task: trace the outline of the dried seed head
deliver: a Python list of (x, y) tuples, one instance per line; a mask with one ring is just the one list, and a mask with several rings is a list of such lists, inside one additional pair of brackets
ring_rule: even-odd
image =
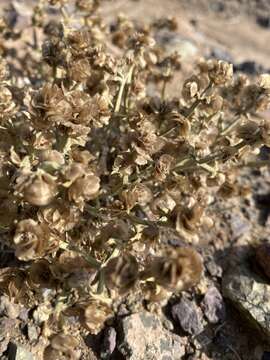
[(0, 82), (2, 82), (6, 80), (9, 76), (9, 72), (7, 64), (5, 60), (1, 56), (0, 59)]
[(118, 290), (121, 295), (127, 292), (134, 286), (138, 276), (138, 264), (135, 257), (130, 254), (125, 254), (114, 258), (110, 260), (104, 270), (105, 281), (107, 286), (111, 289)]
[(32, 263), (29, 269), (29, 281), (35, 286), (45, 288), (50, 288), (54, 286), (55, 284), (52, 273), (50, 268), (50, 264), (47, 260), (43, 259), (42, 259)]
[(54, 264), (53, 264), (51, 268), (54, 275), (55, 276), (60, 279), (72, 273), (75, 273), (83, 269), (85, 269), (89, 271), (93, 270), (93, 269), (89, 263), (79, 254), (75, 251), (71, 251), (67, 250), (60, 254), (60, 255), (57, 260), (59, 260)]
[(78, 347), (78, 340), (74, 337), (70, 335), (66, 334), (58, 334), (54, 336), (53, 337), (50, 341), (52, 347), (57, 350), (62, 352), (63, 351), (72, 349), (73, 350), (77, 345)]
[(48, 245), (49, 232), (48, 228), (39, 224), (35, 221), (31, 219), (27, 219), (19, 222), (16, 228), (15, 236), (13, 240), (15, 248), (15, 254), (17, 258), (24, 261), (28, 261), (42, 256), (44, 253)]
[(84, 165), (88, 165), (89, 162), (95, 159), (95, 157), (87, 150), (79, 150), (77, 149), (72, 151), (72, 157), (74, 160), (75, 161), (83, 164)]
[(176, 250), (168, 250), (166, 256), (158, 258), (156, 258), (150, 266), (152, 276), (154, 277), (157, 284), (171, 291), (180, 291), (185, 290), (194, 285), (199, 281), (203, 270), (202, 258), (195, 249), (188, 247), (184, 247)]
[(70, 204), (66, 203), (62, 200), (54, 202), (50, 205), (43, 208), (40, 208), (37, 214), (38, 220), (42, 223), (47, 224), (50, 229), (56, 230), (60, 233), (65, 233), (63, 232), (69, 231), (74, 228), (75, 225), (78, 224), (80, 217), (80, 213), (78, 209)]
[(207, 62), (208, 70), (208, 75), (211, 81), (216, 85), (222, 85), (232, 80), (233, 76), (233, 65), (221, 60), (210, 60)]
[(166, 154), (162, 154), (156, 163), (155, 170), (155, 177), (159, 180), (164, 182), (167, 176), (170, 172), (175, 162), (175, 160), (173, 156)]
[(36, 128), (43, 130), (56, 125), (52, 122), (56, 122), (57, 124), (62, 123), (67, 119), (72, 118), (72, 107), (68, 100), (64, 96), (63, 91), (55, 84), (46, 83), (41, 90), (37, 91), (32, 95), (31, 104), (31, 109), (34, 116), (31, 119)]
[(57, 193), (57, 186), (54, 177), (53, 177), (47, 173), (38, 173), (31, 176), (29, 180), (24, 183), (22, 190), (24, 199), (31, 204), (37, 206), (43, 206), (47, 205), (52, 202), (55, 197)]
[(68, 77), (72, 80), (78, 82), (86, 82), (87, 80), (91, 75), (91, 70), (90, 65), (87, 59), (81, 59), (79, 60), (71, 63), (68, 68)]
[(122, 195), (126, 203), (127, 209), (131, 209), (137, 204), (144, 206), (150, 203), (153, 197), (151, 190), (145, 185), (139, 183), (135, 185), (129, 190), (127, 190), (122, 193)]
[(203, 214), (203, 208), (199, 205), (195, 204), (193, 207), (189, 208), (187, 207), (179, 209), (176, 221), (176, 228), (177, 230), (183, 228), (187, 231), (190, 232), (195, 232)]
[(91, 334), (97, 334), (104, 326), (105, 321), (110, 317), (112, 313), (111, 309), (108, 304), (99, 300), (95, 299), (91, 299), (91, 300), (87, 305), (82, 308), (82, 310), (80, 318), (81, 322)]
[(64, 171), (64, 176), (68, 183), (70, 184), (72, 183), (78, 179), (84, 176), (86, 171), (84, 164), (83, 164), (79, 162), (72, 162)]
[(160, 302), (164, 300), (167, 300), (170, 296), (171, 295), (169, 291), (160, 286), (156, 283), (152, 281), (145, 281), (142, 285), (142, 291), (146, 300), (152, 302)]
[(249, 85), (244, 88), (241, 94), (241, 110), (248, 113), (253, 111), (255, 112), (259, 111), (263, 111), (267, 109), (269, 105), (270, 101), (270, 97), (266, 90), (263, 88), (255, 84), (251, 84), (253, 85)]
[(0, 290), (6, 294), (16, 303), (21, 303), (28, 306), (30, 305), (31, 297), (31, 293), (28, 285), (27, 278), (27, 274), (24, 270), (17, 268), (5, 268), (0, 270)]
[(124, 242), (128, 241), (134, 234), (125, 221), (120, 219), (115, 219), (102, 228), (99, 235), (95, 237), (95, 241), (93, 245), (95, 249), (101, 250), (106, 248), (106, 242), (110, 239), (116, 239), (120, 240)]
[(218, 95), (216, 95), (206, 98), (205, 99), (200, 105), (200, 110), (204, 112), (208, 115), (212, 115), (217, 113), (222, 110), (223, 104), (223, 99), (222, 97)]
[(214, 186), (220, 186), (225, 182), (226, 178), (226, 176), (224, 174), (220, 173), (215, 176), (213, 177), (208, 177), (207, 180), (207, 185), (211, 187)]
[(222, 197), (226, 199), (227, 198), (231, 197), (237, 194), (237, 188), (236, 184), (231, 182), (227, 180), (220, 186), (220, 187), (217, 194)]
[(86, 30), (76, 30), (69, 33), (67, 38), (69, 46), (71, 47), (71, 51), (75, 54), (79, 54), (82, 53), (86, 50), (91, 47), (91, 35), (90, 31)]
[(182, 95), (185, 101), (189, 102), (191, 100), (196, 97), (200, 97), (199, 96), (202, 90), (206, 87), (207, 83), (207, 78), (205, 82), (205, 77), (199, 77), (195, 75), (194, 75), (189, 78), (185, 80), (182, 91)]
[(13, 96), (11, 91), (6, 86), (2, 85), (0, 85), (0, 123), (2, 119), (3, 121), (7, 120), (11, 116), (16, 108), (16, 106), (13, 100)]
[(269, 90), (270, 88), (270, 74), (261, 74), (259, 77), (258, 82), (259, 86), (266, 90)]
[(52, 170), (56, 170), (61, 168), (65, 163), (64, 155), (56, 150), (47, 149), (45, 150), (41, 150), (40, 155), (39, 153), (39, 158), (41, 165), (40, 164), (41, 168), (45, 171), (48, 170), (48, 171)]
[(92, 174), (90, 174), (78, 179), (72, 184), (68, 190), (68, 196), (70, 201), (72, 201), (80, 207), (82, 207), (85, 201), (88, 201), (93, 199), (97, 197), (100, 187), (100, 178)]
[(99, 4), (99, 0), (76, 0), (76, 6), (78, 9), (78, 10), (86, 12), (89, 14), (93, 12), (98, 8)]
[(45, 348), (43, 356), (44, 359), (53, 360), (59, 359), (63, 359), (78, 360), (79, 358), (79, 354), (74, 351), (75, 349), (78, 345), (78, 341), (74, 336), (66, 334), (60, 334), (62, 333), (55, 335), (50, 339), (50, 345)]
[(167, 29), (170, 31), (176, 31), (178, 27), (177, 19), (174, 17), (168, 16), (170, 17), (163, 17), (154, 21), (152, 25), (154, 27), (160, 29), (166, 28)]

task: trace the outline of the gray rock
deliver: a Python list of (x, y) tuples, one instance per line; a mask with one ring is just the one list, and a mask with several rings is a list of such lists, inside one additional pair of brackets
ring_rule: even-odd
[(40, 329), (38, 328), (34, 325), (27, 325), (27, 334), (28, 338), (30, 341), (31, 342), (36, 341), (38, 338), (40, 333)]
[(210, 53), (209, 58), (214, 58), (220, 60), (226, 61), (230, 63), (233, 63), (233, 59), (230, 53), (227, 52), (227, 50), (220, 48), (213, 48)]
[(205, 264), (206, 268), (210, 274), (212, 276), (221, 277), (222, 275), (223, 270), (222, 270), (221, 266), (218, 265), (215, 261), (216, 260), (211, 260), (209, 261)]
[(246, 319), (250, 321), (251, 324), (267, 336), (270, 337), (270, 284), (265, 282), (263, 279), (253, 272), (251, 270), (246, 262), (244, 262), (239, 265), (229, 270), (223, 278), (222, 287), (222, 291), (224, 296), (230, 299)]
[(32, 353), (19, 344), (17, 344), (10, 342), (9, 345), (9, 351), (8, 356), (9, 360), (34, 360), (34, 357)]
[(116, 345), (116, 338), (117, 334), (115, 329), (113, 327), (109, 327), (105, 329), (104, 333), (104, 337), (102, 345), (101, 353), (100, 355), (102, 359), (109, 359), (111, 355), (115, 349)]
[(248, 235), (251, 229), (251, 225), (250, 222), (245, 219), (244, 216), (239, 213), (233, 213), (231, 219), (230, 223), (232, 232), (232, 240), (235, 240), (244, 235)]
[(137, 360), (180, 360), (185, 353), (184, 345), (181, 342), (181, 338), (177, 335), (171, 333), (162, 327), (162, 325), (158, 317), (146, 312), (140, 312), (124, 318), (120, 323), (120, 335), (121, 339), (118, 346), (119, 351), (121, 352), (126, 359)]
[(196, 46), (190, 39), (184, 38), (179, 34), (174, 32), (162, 29), (156, 34), (156, 39), (157, 43), (165, 47), (165, 49), (169, 55), (175, 52), (176, 52), (182, 57), (180, 58), (185, 60), (193, 57), (198, 54), (198, 49)]
[(201, 310), (197, 307), (195, 303), (185, 298), (181, 298), (180, 301), (172, 306), (171, 311), (172, 316), (176, 323), (186, 332), (192, 335), (196, 335), (202, 332), (204, 328), (203, 325)]
[(22, 307), (22, 308), (19, 315), (19, 319), (25, 322), (26, 322), (30, 319), (28, 317), (29, 313), (29, 310), (24, 307)]
[(210, 287), (207, 291), (201, 305), (204, 313), (206, 317), (209, 321), (211, 323), (217, 323), (220, 321), (224, 321), (225, 319), (226, 313), (225, 308), (225, 304), (222, 296), (216, 287)]

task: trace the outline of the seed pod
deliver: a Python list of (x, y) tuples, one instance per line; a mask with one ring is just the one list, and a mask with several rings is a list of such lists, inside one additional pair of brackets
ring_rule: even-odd
[(171, 291), (180, 291), (185, 290), (194, 285), (199, 281), (203, 270), (203, 266), (202, 259), (198, 252), (194, 249), (190, 247), (184, 247), (174, 250), (168, 250), (166, 255), (162, 257), (156, 258), (150, 265), (150, 274), (154, 277), (157, 284)]
[(142, 284), (142, 291), (144, 295), (145, 299), (151, 302), (160, 302), (164, 300), (167, 300), (170, 296), (171, 295), (169, 291), (160, 286), (156, 283), (152, 281), (147, 281)]
[(196, 228), (200, 221), (203, 214), (203, 208), (199, 205), (195, 204), (192, 208), (185, 207), (178, 210), (178, 212), (176, 222), (176, 228), (177, 230), (183, 228), (187, 231), (189, 232), (193, 232), (197, 229)]
[(91, 70), (90, 65), (87, 59), (81, 59), (76, 62), (72, 63), (68, 68), (68, 77), (72, 80), (78, 82), (82, 82), (87, 81), (91, 74)]
[(259, 77), (258, 83), (260, 87), (262, 87), (264, 89), (270, 89), (270, 74), (261, 74)]
[(121, 295), (127, 292), (134, 286), (138, 276), (138, 264), (135, 257), (130, 254), (125, 254), (121, 256), (117, 257), (110, 260), (104, 270), (105, 281), (107, 286), (112, 289), (118, 290)]
[(12, 298), (15, 303), (20, 303), (24, 304), (28, 306), (31, 300), (31, 292), (28, 285), (27, 279), (27, 275), (26, 271), (18, 268), (12, 267), (14, 268), (5, 268), (0, 270), (0, 291), (8, 295), (11, 300)]
[(247, 86), (243, 89), (243, 90), (241, 94), (241, 111), (249, 113), (250, 112), (264, 111), (268, 108), (270, 101), (270, 97), (268, 93), (267, 89), (265, 89), (256, 84), (252, 84)]
[(100, 187), (100, 178), (92, 174), (90, 174), (78, 179), (72, 184), (68, 190), (69, 201), (74, 201), (78, 206), (83, 205), (84, 202), (87, 201), (91, 200), (97, 197)]
[(37, 173), (31, 177), (30, 181), (26, 183), (23, 192), (23, 196), (26, 201), (33, 205), (38, 206), (44, 206), (49, 204), (53, 200), (57, 193), (57, 186), (53, 177), (47, 173)]
[(218, 95), (215, 95), (204, 99), (200, 106), (200, 110), (204, 111), (207, 115), (213, 115), (221, 111), (223, 104), (223, 99), (222, 97)]
[(78, 342), (76, 338), (71, 335), (65, 334), (58, 334), (53, 336), (50, 340), (50, 345), (46, 347), (44, 351), (43, 358), (47, 360), (54, 360), (63, 359), (78, 360), (79, 358), (79, 353), (77, 353), (73, 350), (78, 346)]
[(95, 159), (95, 157), (87, 150), (78, 151), (80, 150), (75, 150), (73, 151), (72, 152), (72, 157), (74, 160), (75, 161), (83, 164), (84, 165), (88, 165), (89, 162)]
[(78, 10), (86, 12), (89, 14), (93, 12), (97, 9), (99, 5), (99, 1), (95, 0), (76, 0), (76, 6), (78, 9)]
[(83, 177), (85, 174), (85, 168), (84, 164), (77, 162), (72, 162), (64, 171), (64, 176), (65, 178), (70, 184), (74, 182), (79, 178)]
[(39, 155), (39, 159), (41, 163), (41, 168), (46, 171), (47, 170), (56, 170), (60, 168), (65, 164), (65, 160), (64, 159), (63, 154), (55, 150), (49, 149), (45, 150), (42, 150)]
[(54, 286), (55, 282), (53, 278), (53, 275), (50, 269), (50, 264), (47, 260), (43, 259), (37, 261), (32, 263), (29, 269), (29, 277), (30, 283), (31, 283), (35, 286), (43, 288), (50, 288)]
[(231, 81), (233, 76), (233, 65), (221, 60), (210, 60), (207, 62), (208, 70), (208, 75), (211, 81), (216, 85), (223, 85), (229, 81)]
[(71, 32), (70, 32), (67, 39), (68, 41), (68, 43), (71, 48), (72, 53), (77, 54), (79, 54), (91, 46), (91, 35), (90, 31), (86, 30), (76, 30)]
[(217, 194), (223, 198), (229, 198), (233, 196), (237, 193), (237, 188), (236, 184), (232, 183), (228, 181), (225, 181), (220, 187), (217, 193)]
[(150, 203), (153, 197), (151, 190), (145, 185), (138, 183), (129, 190), (123, 191), (122, 195), (126, 203), (127, 209), (131, 209), (137, 204), (144, 206)]
[(26, 261), (37, 258), (43, 255), (48, 245), (49, 229), (45, 226), (40, 225), (35, 221), (31, 219), (27, 219), (21, 221), (18, 223), (13, 241), (15, 246), (15, 254), (17, 258), (21, 260)]
[(239, 138), (249, 142), (254, 141), (258, 138), (258, 134), (259, 128), (258, 124), (254, 121), (249, 121), (244, 124), (238, 127), (237, 131), (237, 135)]
[(5, 121), (7, 118), (7, 117), (11, 115), (16, 106), (13, 100), (13, 96), (11, 90), (10, 92), (9, 88), (3, 85), (0, 85), (0, 122), (1, 120)]
[(163, 181), (165, 180), (171, 169), (175, 161), (175, 160), (172, 156), (167, 154), (162, 154), (156, 163), (155, 170), (155, 176), (158, 180)]
[(83, 326), (88, 330), (89, 330), (91, 334), (97, 334), (104, 326), (105, 321), (107, 320), (112, 313), (111, 309), (108, 304), (97, 299), (91, 299), (89, 303), (82, 307), (81, 308), (82, 312), (81, 310), (80, 320)]
[(2, 82), (8, 78), (9, 74), (9, 72), (6, 61), (1, 57), (0, 60), (0, 82)]
[(207, 181), (207, 185), (210, 187), (215, 186), (220, 186), (225, 182), (226, 178), (224, 174), (220, 173), (215, 176), (213, 177), (208, 177), (206, 181)]
[(47, 224), (48, 227), (53, 230), (57, 230), (57, 232), (62, 233), (69, 231), (79, 222), (80, 217), (80, 213), (76, 206), (72, 206), (69, 202), (65, 203), (62, 199), (60, 199), (45, 207), (40, 208), (37, 214), (38, 220), (42, 223)]

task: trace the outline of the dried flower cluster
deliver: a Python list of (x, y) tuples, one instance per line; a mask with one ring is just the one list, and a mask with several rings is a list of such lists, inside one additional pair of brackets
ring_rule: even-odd
[[(213, 194), (225, 198), (238, 193), (236, 170), (251, 152), (255, 152), (263, 145), (270, 145), (270, 126), (259, 114), (270, 105), (270, 75), (261, 75), (255, 83), (242, 76), (234, 78), (232, 64), (216, 60), (200, 61), (193, 74), (183, 82), (182, 89), (172, 97), (166, 97), (165, 88), (181, 66), (178, 54), (167, 54), (154, 40), (155, 30), (165, 26), (173, 32), (178, 25), (174, 19), (161, 19), (147, 26), (136, 25), (121, 15), (110, 29), (98, 14), (99, 0), (78, 0), (74, 3), (54, 0), (41, 2), (33, 9), (32, 24), (34, 38), (33, 45), (21, 57), (15, 74), (10, 72), (11, 61), (4, 40), (21, 40), (15, 25), (6, 23), (1, 31), (0, 86), (0, 194), (1, 198), (0, 225), (7, 246), (11, 247), (20, 263), (19, 268), (7, 268), (0, 275), (0, 289), (11, 297), (30, 306), (44, 301), (44, 289), (49, 289), (50, 302), (56, 304), (50, 313), (47, 327), (51, 324), (50, 341), (44, 355), (46, 359), (75, 358), (73, 353), (76, 342), (72, 336), (61, 333), (66, 323), (63, 319), (76, 315), (82, 326), (93, 333), (99, 332), (107, 318), (112, 318), (115, 304), (132, 292), (140, 292), (142, 300), (157, 301), (167, 299), (173, 293), (188, 289), (198, 283), (203, 270), (202, 258), (196, 248), (201, 232), (213, 225), (208, 207)], [(177, 232), (184, 245), (176, 248), (161, 240), (161, 231)], [(48, 18), (47, 6), (55, 6), (60, 16), (53, 20)], [(108, 49), (108, 42), (119, 48), (119, 56), (113, 56)], [(156, 89), (153, 96), (149, 84)], [(74, 6), (72, 18), (69, 6)], [(43, 43), (37, 41), (41, 36)]]

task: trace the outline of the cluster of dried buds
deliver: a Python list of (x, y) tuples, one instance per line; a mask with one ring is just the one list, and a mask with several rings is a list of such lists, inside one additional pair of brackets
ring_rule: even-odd
[[(114, 304), (132, 293), (139, 293), (148, 301), (166, 300), (171, 294), (186, 290), (198, 283), (203, 271), (203, 261), (196, 247), (202, 233), (213, 225), (208, 206), (214, 196), (227, 197), (237, 193), (237, 170), (249, 154), (254, 153), (263, 145), (270, 145), (270, 125), (261, 115), (270, 103), (270, 75), (261, 75), (257, 82), (251, 83), (245, 76), (234, 77), (232, 65), (218, 60), (200, 61), (192, 76), (183, 82), (182, 90), (173, 97), (166, 97), (165, 88), (180, 68), (179, 55), (166, 53), (154, 40), (155, 30), (165, 27), (174, 32), (178, 23), (173, 19), (161, 19), (148, 26), (138, 26), (121, 15), (109, 29), (98, 15), (99, 0), (76, 0), (72, 19), (65, 0), (40, 2), (32, 20), (34, 33), (43, 31), (44, 44), (35, 44), (21, 60), (21, 72), (15, 80), (8, 75), (8, 60), (0, 59), (0, 195), (1, 199), (0, 224), (7, 245), (13, 249), (20, 264), (18, 268), (7, 268), (1, 274), (0, 289), (18, 301), (30, 304), (42, 301), (45, 288), (52, 290), (46, 293), (59, 311), (52, 311), (49, 318), (62, 315), (58, 325), (63, 324), (63, 317), (75, 315), (83, 326), (93, 333), (99, 332), (107, 318), (113, 316)], [(71, 336), (55, 334), (46, 350), (46, 359), (56, 359), (59, 355), (74, 359), (73, 351), (77, 343)], [(55, 5), (61, 14), (59, 20), (46, 20), (47, 5)], [(172, 247), (169, 240), (172, 233), (180, 238), (183, 246)], [(113, 56), (108, 49), (108, 38), (112, 44), (120, 49), (121, 56)], [(155, 96), (150, 94), (150, 85), (156, 89)], [(168, 235), (165, 242), (161, 235), (165, 230)], [(84, 20), (80, 28), (78, 19)]]

